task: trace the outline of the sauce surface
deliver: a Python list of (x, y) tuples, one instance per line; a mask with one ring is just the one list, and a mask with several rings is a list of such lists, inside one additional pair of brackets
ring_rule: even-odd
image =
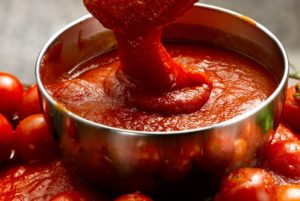
[[(212, 83), (212, 90), (208, 100), (203, 107), (195, 112), (182, 114), (162, 114), (155, 112), (149, 112), (139, 109), (133, 105), (125, 103), (122, 96), (112, 96), (107, 92), (107, 88), (116, 88), (112, 91), (118, 90), (118, 83), (107, 82), (114, 74), (120, 63), (117, 51), (113, 51), (90, 59), (67, 72), (54, 83), (46, 84), (46, 89), (51, 96), (69, 110), (78, 115), (92, 121), (114, 127), (132, 130), (149, 131), (172, 131), (192, 129), (212, 125), (227, 120), (244, 113), (262, 103), (275, 90), (277, 83), (268, 71), (258, 63), (244, 56), (224, 49), (206, 46), (186, 44), (182, 43), (178, 44), (166, 44), (166, 48), (173, 60), (185, 67), (197, 67), (204, 70)], [(185, 92), (172, 97), (173, 100), (187, 98), (191, 94)]]

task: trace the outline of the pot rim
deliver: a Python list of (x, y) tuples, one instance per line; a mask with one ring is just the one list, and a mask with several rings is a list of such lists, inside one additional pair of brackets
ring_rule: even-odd
[[(216, 6), (200, 3), (195, 3), (194, 6), (196, 7), (200, 7), (228, 14), (246, 21), (254, 25), (263, 32), (275, 42), (281, 53), (284, 61), (284, 69), (282, 78), (279, 83), (277, 87), (271, 95), (263, 102), (258, 106), (240, 115), (236, 116), (231, 119), (212, 125), (194, 129), (187, 129), (189, 130), (155, 132), (143, 131), (132, 130), (117, 128), (94, 122), (86, 119), (66, 109), (60, 111), (65, 113), (69, 117), (84, 124), (94, 127), (98, 129), (106, 130), (109, 132), (113, 132), (124, 135), (147, 136), (151, 136), (158, 135), (156, 136), (175, 135), (180, 135), (196, 133), (203, 132), (214, 129), (218, 129), (226, 127), (239, 122), (253, 115), (258, 112), (269, 104), (279, 95), (286, 85), (288, 78), (289, 68), (288, 57), (286, 52), (283, 46), (277, 37), (270, 31), (266, 27), (252, 19), (245, 16), (237, 12), (227, 9)], [(55, 39), (63, 33), (72, 27), (92, 17), (92, 14), (87, 14), (70, 23), (61, 29), (52, 36), (46, 43), (43, 47), (39, 54), (36, 62), (35, 73), (36, 78), (38, 87), (40, 91), (51, 104), (56, 106), (59, 105), (46, 90), (42, 83), (40, 75), (40, 67), (44, 56), (46, 52)]]

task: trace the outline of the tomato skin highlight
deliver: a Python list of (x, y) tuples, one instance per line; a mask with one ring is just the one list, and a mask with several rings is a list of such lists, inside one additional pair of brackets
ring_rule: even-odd
[(32, 162), (45, 160), (54, 158), (57, 154), (57, 146), (52, 136), (52, 134), (42, 114), (35, 114), (37, 115), (32, 115), (26, 118), (20, 122), (16, 129), (15, 136), (15, 143), (17, 155), (18, 155), (24, 160), (28, 162)]
[(273, 144), (269, 145), (269, 147), (267, 147), (266, 154), (266, 164), (270, 169), (279, 174), (285, 176), (296, 179), (296, 178), (300, 178), (300, 141), (298, 140), (284, 140), (286, 141), (277, 142)]
[(12, 151), (13, 141), (14, 136), (13, 129), (7, 118), (0, 113), (0, 163), (9, 159), (11, 151)]
[(0, 95), (1, 99), (0, 104), (0, 113), (4, 114), (8, 119), (12, 118), (15, 113), (17, 112), (21, 105), (23, 93), (23, 87), (20, 81), (14, 76), (8, 73), (2, 72), (0, 72)]
[(224, 179), (222, 183), (221, 188), (215, 200), (216, 201), (242, 201), (240, 200), (247, 201), (276, 201), (276, 193), (275, 182), (272, 176), (268, 172), (263, 169), (255, 168), (242, 168), (235, 171), (226, 177)]
[(39, 96), (37, 86), (37, 84), (34, 84), (30, 86), (30, 88), (23, 94), (22, 103), (20, 109), (18, 113), (20, 119), (24, 119), (26, 117), (34, 114), (38, 114), (42, 113), (40, 104), (39, 100)]
[(138, 192), (130, 194), (128, 194), (119, 196), (119, 197), (114, 200), (115, 201), (154, 201), (151, 198)]
[(278, 187), (277, 188), (277, 194), (276, 192), (277, 197), (277, 201), (299, 201), (300, 199), (300, 185), (283, 185)]
[(300, 135), (293, 130), (288, 126), (283, 123), (280, 123), (278, 127), (273, 135), (271, 140), (271, 144), (272, 144), (283, 141), (289, 140), (293, 141), (294, 140), (300, 140)]
[(289, 125), (291, 128), (298, 132), (300, 132), (300, 88), (300, 83), (297, 84), (292, 86), (288, 89), (286, 99), (283, 110), (282, 119), (282, 121)]

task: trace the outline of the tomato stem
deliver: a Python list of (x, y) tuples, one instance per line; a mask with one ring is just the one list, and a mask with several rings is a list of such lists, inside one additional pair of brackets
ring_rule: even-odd
[(296, 84), (295, 87), (296, 92), (300, 92), (300, 85), (298, 84)]
[(25, 91), (30, 88), (30, 86), (33, 84), (22, 83), (23, 87)]
[(290, 68), (292, 68), (294, 72), (291, 72), (289, 75), (289, 77), (297, 80), (300, 80), (300, 74), (297, 69), (293, 64), (289, 63)]
[(295, 87), (295, 93), (293, 95), (294, 99), (298, 101), (300, 101), (300, 85), (298, 84), (296, 84)]
[(291, 78), (298, 80), (300, 80), (300, 73), (298, 72), (292, 72), (294, 73), (290, 73), (289, 76)]
[(293, 96), (295, 100), (300, 101), (300, 93), (294, 93)]

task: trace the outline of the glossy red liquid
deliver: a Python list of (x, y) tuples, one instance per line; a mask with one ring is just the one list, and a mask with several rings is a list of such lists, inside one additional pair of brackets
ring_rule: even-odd
[[(84, 0), (85, 5), (90, 12), (105, 26), (113, 30), (117, 40), (119, 53), (120, 63), (117, 68), (115, 73), (109, 81), (111, 83), (103, 86), (111, 97), (116, 97), (123, 96), (125, 104), (130, 104), (144, 111), (153, 112), (163, 114), (178, 114), (195, 112), (201, 108), (208, 100), (211, 90), (211, 83), (206, 74), (203, 68), (191, 66), (185, 66), (173, 60), (162, 44), (161, 37), (162, 27), (171, 22), (185, 11), (191, 7), (195, 0), (169, 0), (165, 1), (157, 0), (152, 1), (148, 0), (124, 0), (105, 1), (103, 0)], [(114, 87), (117, 83), (118, 87)]]
[(29, 165), (31, 164), (18, 165), (0, 173), (0, 200), (18, 200), (22, 201), (29, 200), (43, 200), (47, 201), (56, 195), (62, 192), (67, 191), (77, 191), (88, 198), (88, 200), (103, 201), (108, 201), (108, 199), (99, 193), (94, 192), (90, 190), (88, 186), (74, 177), (68, 169), (58, 160), (54, 160), (43, 163), (35, 164)]
[[(62, 77), (52, 84), (45, 79), (47, 91), (59, 102), (63, 104), (66, 108), (83, 117), (96, 122), (115, 127), (133, 130), (156, 131), (184, 130), (212, 125), (232, 118), (236, 116), (240, 115), (262, 103), (273, 92), (276, 87), (277, 82), (266, 69), (254, 61), (248, 58), (227, 50), (207, 46), (183, 44), (168, 44), (167, 48), (173, 60), (185, 67), (190, 68), (191, 66), (195, 68), (204, 69), (212, 82), (212, 90), (209, 98), (205, 105), (200, 109), (192, 113), (179, 115), (165, 114), (161, 114), (154, 112), (148, 112), (138, 108), (133, 104), (129, 104), (124, 101), (125, 97), (121, 95), (117, 97), (109, 95), (106, 85), (115, 92), (121, 89), (122, 85), (106, 81), (114, 76), (116, 70), (121, 63), (116, 51), (110, 52), (91, 59), (73, 69), (71, 74), (65, 73)], [(174, 96), (172, 101), (176, 100), (180, 104), (182, 99), (188, 99), (185, 92)], [(155, 102), (151, 104), (151, 99), (144, 99), (141, 97), (138, 101), (144, 101), (148, 104), (155, 105)], [(183, 106), (187, 108), (190, 104)], [(174, 110), (176, 110), (176, 105), (174, 105)], [(91, 69), (86, 72), (86, 69)]]

